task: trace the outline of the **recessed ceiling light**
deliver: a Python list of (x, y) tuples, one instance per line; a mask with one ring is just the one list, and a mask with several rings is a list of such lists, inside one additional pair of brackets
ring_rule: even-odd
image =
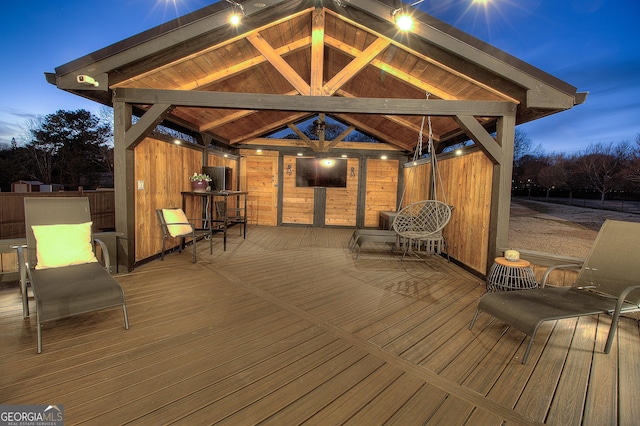
[(266, 7), (266, 4), (262, 2), (257, 2), (253, 3), (253, 6), (257, 8), (262, 8)]

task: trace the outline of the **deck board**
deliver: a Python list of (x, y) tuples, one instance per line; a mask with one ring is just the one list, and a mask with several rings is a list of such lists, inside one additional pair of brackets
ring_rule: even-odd
[(121, 310), (106, 310), (45, 325), (43, 354), (35, 354), (35, 324), (30, 320), (22, 321), (18, 287), (4, 286), (0, 291), (1, 404), (60, 403), (65, 407), (66, 424), (345, 424), (539, 424), (630, 424), (640, 413), (634, 398), (640, 391), (638, 322), (624, 317), (610, 355), (602, 354), (610, 319), (594, 317), (549, 322), (542, 325), (525, 366), (520, 361), (529, 338), (482, 313), (471, 331), (467, 328), (485, 286), (482, 280), (439, 257), (405, 258), (382, 245), (369, 245), (357, 260), (347, 247), (351, 229), (250, 226), (246, 239), (231, 232), (226, 253), (217, 235), (213, 255), (200, 248), (196, 265), (192, 263), (190, 248), (138, 266), (132, 273), (116, 277), (126, 291), (131, 328), (124, 331)]

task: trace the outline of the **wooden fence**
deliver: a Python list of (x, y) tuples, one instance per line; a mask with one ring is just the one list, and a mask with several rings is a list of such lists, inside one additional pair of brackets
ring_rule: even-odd
[[(115, 194), (113, 190), (102, 191), (40, 193), (36, 192), (24, 193), (0, 193), (0, 240), (9, 240), (25, 238), (24, 197), (71, 197), (86, 196), (89, 200), (94, 232), (115, 230)], [(6, 247), (0, 247), (0, 282), (8, 279), (15, 280), (14, 273), (4, 277), (2, 273), (17, 271), (17, 262), (15, 250), (10, 249), (8, 242)]]

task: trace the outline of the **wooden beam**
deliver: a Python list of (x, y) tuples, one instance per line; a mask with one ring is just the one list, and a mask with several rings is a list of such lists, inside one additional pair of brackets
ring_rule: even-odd
[(343, 141), (346, 136), (356, 129), (355, 126), (349, 126), (339, 135), (332, 141), (329, 144), (326, 148), (327, 152), (333, 148)]
[(247, 36), (247, 40), (253, 45), (298, 92), (303, 95), (310, 95), (311, 89), (309, 85), (300, 76), (269, 44), (260, 34), (254, 33)]
[(226, 115), (214, 121), (208, 122), (204, 124), (199, 127), (200, 131), (206, 131), (213, 128), (224, 125), (228, 123), (248, 116), (259, 112), (255, 110), (239, 110)]
[(305, 134), (295, 125), (290, 123), (286, 126), (293, 131), (299, 136), (301, 140), (314, 150), (314, 151), (319, 152), (319, 146), (313, 141)]
[(123, 102), (114, 102), (114, 174), (115, 196), (115, 225), (119, 238), (117, 253), (118, 273), (128, 273), (133, 267), (135, 260), (135, 189), (134, 183), (135, 177), (135, 166), (134, 149), (126, 147), (127, 132), (132, 126), (132, 106)]
[[(178, 90), (196, 90), (226, 78), (228, 78), (261, 64), (267, 61), (267, 57), (260, 55), (231, 66), (212, 73), (181, 86), (177, 87)], [(290, 53), (294, 51), (306, 48), (311, 44), (311, 37), (304, 37), (289, 44), (274, 50), (278, 56)]]
[(364, 68), (390, 44), (389, 40), (382, 38), (378, 38), (365, 49), (361, 54), (357, 56), (341, 70), (324, 86), (323, 91), (326, 96), (330, 96), (338, 90)]
[(324, 57), (325, 17), (324, 8), (318, 7), (312, 12), (312, 30), (311, 53), (311, 72), (310, 83), (311, 89), (310, 94), (314, 96), (322, 95), (322, 91), (324, 82), (324, 78), (323, 74), (324, 68)]
[(151, 107), (126, 133), (125, 143), (126, 149), (132, 149), (147, 136), (150, 131), (151, 131), (170, 114), (174, 107), (168, 104), (158, 103), (151, 106)]
[(400, 98), (347, 98), (332, 96), (294, 96), (263, 94), (196, 91), (184, 91), (129, 88), (122, 88), (114, 90), (114, 100), (135, 104), (151, 104), (160, 103), (178, 106), (217, 108), (292, 111), (314, 113), (356, 113), (369, 114), (450, 116), (459, 115), (498, 117), (515, 112), (516, 105), (510, 102), (490, 101), (473, 101), (398, 99)]
[(484, 128), (478, 122), (475, 117), (459, 115), (454, 118), (461, 128), (464, 129), (468, 136), (472, 139), (494, 164), (501, 164), (503, 161), (503, 157), (502, 148), (498, 144)]
[[(456, 97), (452, 94), (443, 90), (435, 85), (412, 76), (380, 60), (375, 59), (371, 61), (371, 66), (372, 65), (404, 82), (417, 88), (433, 94), (439, 98), (447, 100), (456, 99)], [(326, 36), (325, 44), (351, 56), (359, 56), (362, 52), (354, 47), (336, 39), (328, 36)]]

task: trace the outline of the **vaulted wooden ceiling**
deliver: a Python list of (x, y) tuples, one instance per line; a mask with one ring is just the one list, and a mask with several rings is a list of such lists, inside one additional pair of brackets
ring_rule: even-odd
[[(47, 79), (61, 88), (110, 106), (114, 92), (124, 89), (147, 89), (180, 93), (193, 91), (200, 92), (253, 94), (258, 101), (262, 95), (276, 95), (292, 97), (315, 96), (355, 99), (440, 100), (473, 102), (503, 102), (515, 105), (518, 124), (571, 108), (585, 99), (574, 87), (418, 11), (414, 15), (419, 21), (414, 32), (404, 33), (397, 30), (391, 17), (394, 4), (370, 0), (352, 0), (343, 2), (298, 0), (293, 1), (269, 0), (262, 2), (243, 2), (246, 18), (238, 29), (226, 23), (233, 6), (223, 1), (59, 67)], [(419, 114), (377, 113), (356, 109), (314, 111), (259, 109), (251, 101), (251, 108), (217, 107), (183, 102), (172, 106), (162, 118), (187, 129), (206, 135), (219, 143), (238, 147), (250, 141), (322, 113), (409, 153), (416, 147), (423, 117)], [(468, 138), (454, 115), (433, 114), (432, 123), (434, 141), (442, 147)], [(476, 114), (475, 119), (490, 132), (495, 128), (496, 117)], [(101, 84), (96, 88), (77, 83), (77, 75), (89, 75)], [(143, 111), (151, 107), (151, 102), (135, 105)]]

